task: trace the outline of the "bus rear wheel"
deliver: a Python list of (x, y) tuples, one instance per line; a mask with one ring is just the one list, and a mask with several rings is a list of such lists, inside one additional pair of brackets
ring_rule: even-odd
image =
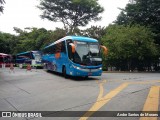
[(67, 67), (63, 66), (63, 76), (66, 78), (68, 78), (68, 75), (66, 73), (66, 68)]

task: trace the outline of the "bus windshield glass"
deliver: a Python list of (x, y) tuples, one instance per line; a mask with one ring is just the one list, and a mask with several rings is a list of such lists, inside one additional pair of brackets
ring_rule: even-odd
[(41, 61), (41, 54), (38, 52), (37, 52), (33, 53), (33, 54), (36, 61)]
[(76, 50), (75, 54), (74, 55), (74, 62), (79, 64), (86, 65), (97, 65), (101, 64), (101, 60), (100, 56), (101, 58), (100, 54), (99, 45), (98, 43), (85, 42), (79, 41), (74, 41), (75, 46)]

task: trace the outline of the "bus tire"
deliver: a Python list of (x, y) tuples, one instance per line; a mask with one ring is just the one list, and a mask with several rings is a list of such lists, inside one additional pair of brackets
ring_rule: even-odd
[(63, 66), (63, 71), (62, 69), (63, 75), (65, 78), (68, 78), (68, 75), (66, 73), (66, 68), (67, 67)]

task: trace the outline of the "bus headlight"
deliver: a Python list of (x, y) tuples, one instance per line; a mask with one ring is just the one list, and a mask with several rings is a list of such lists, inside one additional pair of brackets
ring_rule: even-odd
[(73, 66), (75, 69), (79, 69), (81, 68), (73, 65)]
[(102, 67), (100, 67), (99, 70), (102, 70)]

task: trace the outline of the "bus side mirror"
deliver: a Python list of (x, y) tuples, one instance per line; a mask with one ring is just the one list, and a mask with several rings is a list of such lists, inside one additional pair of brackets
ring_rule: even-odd
[(103, 50), (104, 55), (107, 55), (108, 53), (108, 49), (104, 46), (101, 45), (101, 47)]
[(73, 43), (69, 43), (69, 44), (71, 47), (72, 54), (73, 53), (75, 53), (75, 45)]

